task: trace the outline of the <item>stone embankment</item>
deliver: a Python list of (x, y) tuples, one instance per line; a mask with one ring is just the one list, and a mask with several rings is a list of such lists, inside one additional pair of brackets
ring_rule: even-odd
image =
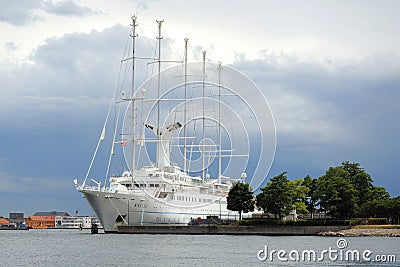
[(219, 226), (215, 225), (203, 226), (174, 226), (118, 226), (118, 233), (125, 234), (167, 234), (212, 235), (267, 235), (271, 236), (276, 235), (282, 236), (289, 235), (293, 236), (300, 235), (309, 235), (307, 236), (316, 235), (322, 232), (338, 232), (344, 229), (348, 229), (350, 226), (297, 226), (277, 225), (255, 226)]
[(351, 237), (358, 236), (356, 237), (369, 236), (375, 236), (396, 237), (400, 237), (400, 228), (395, 229), (379, 228), (350, 228), (352, 229), (348, 229), (335, 232), (331, 231), (327, 232), (321, 232), (320, 235), (325, 236), (338, 236)]

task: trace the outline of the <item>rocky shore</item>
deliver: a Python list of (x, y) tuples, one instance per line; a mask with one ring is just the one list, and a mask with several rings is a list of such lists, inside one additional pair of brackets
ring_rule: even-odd
[(400, 237), (400, 229), (396, 229), (376, 228), (350, 228), (352, 229), (343, 230), (335, 232), (322, 232), (318, 235), (327, 236), (339, 236), (349, 237), (376, 236), (396, 237)]

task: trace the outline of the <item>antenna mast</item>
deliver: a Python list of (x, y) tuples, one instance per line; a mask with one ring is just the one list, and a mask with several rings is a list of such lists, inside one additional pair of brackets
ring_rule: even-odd
[(202, 52), (203, 56), (203, 72), (202, 95), (202, 113), (203, 127), (202, 132), (203, 136), (202, 137), (203, 144), (202, 149), (203, 154), (202, 157), (202, 173), (203, 185), (205, 182), (205, 175), (206, 177), (205, 168), (205, 142), (204, 144), (205, 140), (205, 87), (206, 67), (205, 63), (206, 59), (206, 51), (204, 51)]
[(155, 20), (158, 24), (158, 38), (157, 36), (158, 42), (158, 60), (157, 58), (158, 66), (158, 88), (157, 107), (158, 111), (157, 120), (157, 141), (158, 139), (157, 148), (157, 167), (161, 168), (163, 151), (162, 146), (162, 132), (160, 128), (160, 106), (161, 86), (161, 41), (163, 38), (161, 35), (161, 27), (164, 20)]
[(221, 128), (221, 77), (222, 63), (220, 62), (218, 62), (218, 69), (217, 67), (218, 73), (218, 135), (219, 143), (218, 170), (218, 183), (221, 183), (222, 167), (222, 157), (221, 153), (222, 149)]
[(131, 124), (132, 122), (132, 166), (131, 170), (132, 180), (133, 178), (133, 172), (135, 168), (135, 101), (134, 97), (135, 89), (135, 83), (134, 85), (135, 77), (135, 40), (138, 35), (136, 33), (136, 26), (139, 26), (136, 22), (137, 17), (134, 14), (132, 17), (131, 15), (132, 22), (131, 27), (132, 25), (132, 35), (131, 33), (132, 41), (132, 90), (131, 94), (132, 98), (132, 114), (131, 112), (132, 119)]
[(185, 38), (184, 40), (185, 44), (185, 48), (184, 65), (184, 116), (183, 127), (184, 133), (184, 159), (183, 157), (184, 163), (184, 168), (185, 174), (187, 171), (187, 162), (186, 158), (187, 152), (187, 148), (186, 139), (187, 135), (186, 131), (186, 127), (187, 113), (186, 115), (187, 109), (187, 54), (188, 38)]

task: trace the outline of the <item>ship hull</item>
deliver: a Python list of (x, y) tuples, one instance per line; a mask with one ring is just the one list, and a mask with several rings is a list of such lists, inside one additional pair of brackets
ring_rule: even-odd
[(86, 200), (101, 223), (106, 233), (117, 232), (120, 225), (152, 225), (156, 226), (177, 225), (187, 225), (191, 221), (200, 218), (205, 219), (208, 215), (217, 216), (222, 219), (229, 220), (234, 220), (238, 219), (238, 213), (226, 209), (226, 198), (219, 197), (209, 203), (200, 205), (191, 203), (179, 204), (163, 200), (159, 200), (145, 195), (128, 193), (112, 193), (94, 190), (79, 190), (83, 195)]

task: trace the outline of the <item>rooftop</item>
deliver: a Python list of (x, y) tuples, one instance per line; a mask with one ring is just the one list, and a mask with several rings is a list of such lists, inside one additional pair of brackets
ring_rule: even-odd
[(32, 216), (71, 216), (66, 212), (51, 211), (49, 212), (37, 212)]

